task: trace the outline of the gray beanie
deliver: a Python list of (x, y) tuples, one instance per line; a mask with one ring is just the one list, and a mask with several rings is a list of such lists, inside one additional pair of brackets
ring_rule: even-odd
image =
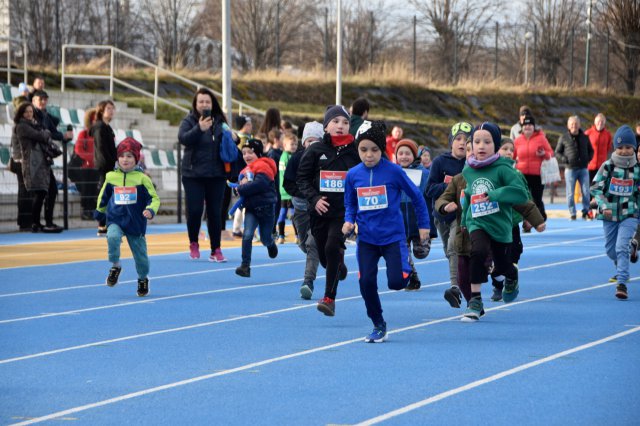
[(315, 137), (319, 140), (322, 140), (324, 134), (324, 130), (322, 124), (316, 121), (312, 121), (305, 124), (301, 140), (301, 143), (304, 144), (307, 139), (311, 137)]

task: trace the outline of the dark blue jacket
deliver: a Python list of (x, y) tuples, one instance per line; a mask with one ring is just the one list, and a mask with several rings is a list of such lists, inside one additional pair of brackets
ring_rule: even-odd
[[(382, 158), (376, 166), (370, 168), (361, 163), (350, 169), (346, 177), (344, 198), (345, 210), (345, 222), (358, 223), (358, 238), (367, 243), (377, 245), (387, 245), (399, 241), (405, 240), (405, 231), (400, 208), (400, 201), (403, 192), (409, 195), (414, 204), (419, 228), (428, 229), (430, 225), (425, 201), (417, 186), (412, 182), (400, 166)], [(364, 210), (360, 208), (357, 193), (358, 188), (374, 187), (383, 185), (386, 187), (387, 199), (387, 208)], [(372, 200), (372, 205), (377, 204)]]
[(274, 184), (274, 179), (277, 174), (277, 168), (273, 160), (265, 157), (260, 157), (240, 173), (245, 175), (250, 168), (254, 175), (253, 181), (237, 186), (238, 193), (242, 198), (242, 206), (249, 210), (265, 206), (275, 206), (277, 199), (276, 190)]
[(447, 223), (453, 222), (456, 218), (455, 212), (443, 216), (434, 209), (435, 202), (447, 187), (447, 183), (443, 183), (446, 175), (452, 177), (462, 172), (466, 160), (465, 158), (459, 159), (456, 158), (449, 152), (437, 156), (432, 163), (427, 184), (427, 203), (432, 207), (432, 213), (434, 218)]
[(182, 120), (179, 130), (178, 137), (180, 144), (185, 145), (182, 164), (182, 175), (185, 177), (227, 177), (224, 168), (224, 164), (220, 158), (220, 147), (224, 122), (221, 117), (215, 117), (213, 126), (205, 132), (201, 131), (197, 114), (192, 111)]

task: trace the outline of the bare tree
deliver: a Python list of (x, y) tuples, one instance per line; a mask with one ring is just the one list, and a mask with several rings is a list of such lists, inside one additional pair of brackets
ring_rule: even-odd
[(435, 50), (433, 54), (433, 61), (440, 76), (448, 81), (455, 81), (458, 73), (465, 72), (469, 67), (469, 61), (476, 51), (488, 29), (494, 23), (490, 19), (493, 15), (498, 13), (502, 4), (502, 0), (409, 0), (423, 17), (428, 29), (435, 37)]
[(603, 17), (600, 26), (601, 31), (610, 30), (614, 41), (612, 46), (614, 54), (619, 57), (622, 64), (622, 70), (618, 73), (623, 79), (628, 95), (634, 95), (636, 90), (638, 78), (640, 75), (640, 0), (604, 0), (599, 5), (600, 12), (598, 15)]

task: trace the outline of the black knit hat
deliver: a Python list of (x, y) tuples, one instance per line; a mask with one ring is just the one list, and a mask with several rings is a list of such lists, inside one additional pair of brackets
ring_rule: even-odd
[(241, 147), (242, 148), (250, 148), (254, 152), (257, 157), (262, 157), (263, 153), (263, 144), (261, 140), (253, 138), (248, 138)]
[(522, 126), (529, 124), (536, 126), (535, 125), (535, 120), (532, 114), (528, 113), (526, 114), (525, 114), (523, 119), (522, 122)]
[(331, 120), (336, 117), (341, 116), (350, 121), (350, 115), (344, 106), (340, 105), (332, 105), (327, 107), (324, 118), (323, 123), (323, 128), (325, 129)]
[(356, 135), (356, 148), (360, 142), (365, 139), (370, 140), (376, 144), (380, 149), (380, 150), (384, 152), (386, 147), (386, 124), (382, 121), (369, 121), (365, 120), (358, 129)]
[(248, 116), (243, 115), (239, 115), (235, 117), (235, 125), (238, 130), (242, 129), (247, 122), (251, 122), (251, 118)]

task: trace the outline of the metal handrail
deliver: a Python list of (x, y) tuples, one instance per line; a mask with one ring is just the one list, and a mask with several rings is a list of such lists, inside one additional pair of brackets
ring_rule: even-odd
[[(145, 96), (152, 97), (154, 101), (154, 115), (157, 115), (157, 105), (159, 101), (185, 112), (190, 110), (169, 100), (158, 96), (159, 84), (159, 73), (161, 72), (190, 85), (194, 86), (196, 90), (204, 87), (211, 91), (217, 97), (222, 98), (222, 93), (180, 75), (129, 53), (113, 46), (109, 45), (64, 44), (62, 48), (61, 91), (65, 92), (65, 81), (67, 78), (96, 79), (109, 80), (110, 84), (109, 94), (113, 98), (114, 83), (119, 84)], [(110, 50), (110, 71), (108, 76), (102, 75), (72, 74), (66, 72), (66, 49), (77, 49)], [(154, 93), (143, 90), (115, 77), (115, 53), (133, 60), (150, 68), (154, 68)], [(257, 114), (264, 116), (266, 112), (240, 101), (232, 99), (232, 109), (234, 104), (238, 106), (239, 114), (242, 114), (243, 109), (248, 110)]]
[[(18, 72), (22, 71), (23, 75), (23, 80), (26, 84), (28, 81), (27, 56), (27, 44), (26, 39), (11, 37), (4, 36), (0, 36), (0, 41), (6, 41), (7, 45), (7, 67), (1, 67), (0, 72), (7, 72), (7, 83), (11, 85), (11, 75), (12, 71)], [(12, 42), (16, 42), (21, 43), (22, 47), (23, 61), (23, 69), (15, 68), (11, 68), (11, 46)]]

